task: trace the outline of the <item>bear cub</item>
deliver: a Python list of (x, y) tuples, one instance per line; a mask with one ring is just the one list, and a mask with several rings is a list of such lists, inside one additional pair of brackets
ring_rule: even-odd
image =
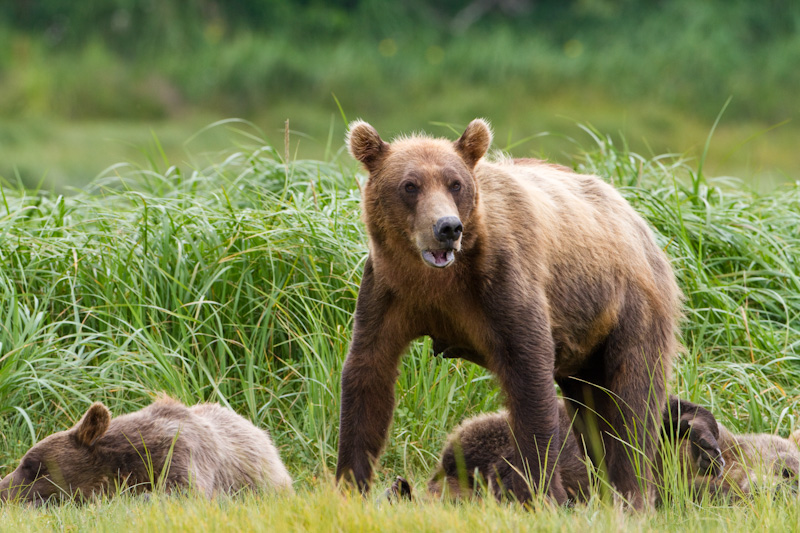
[(28, 502), (39, 505), (53, 499), (74, 499), (79, 501), (102, 494), (112, 495), (118, 487), (126, 486), (137, 492), (149, 492), (162, 476), (165, 489), (193, 488), (208, 497), (221, 493), (233, 493), (246, 488), (292, 491), (292, 480), (268, 434), (231, 410), (218, 404), (206, 403), (188, 407), (169, 397), (161, 396), (149, 406), (137, 412), (112, 418), (110, 411), (100, 402), (93, 403), (73, 428), (50, 435), (35, 445), (25, 454), (17, 468), (0, 481), (0, 501)]
[[(691, 484), (692, 495), (699, 501), (705, 496), (737, 499), (761, 488), (772, 489), (790, 482), (796, 485), (800, 469), (799, 430), (788, 439), (768, 434), (734, 434), (716, 420), (712, 413), (699, 405), (671, 396), (663, 412), (663, 427), (662, 451), (657, 458), (655, 472), (661, 486), (669, 472), (663, 467), (664, 446), (676, 446), (680, 468)], [(510, 464), (513, 455), (514, 440), (510, 431), (507, 412), (477, 415), (461, 423), (448, 437), (439, 464), (428, 485), (428, 491), (432, 496), (467, 497), (475, 494), (475, 489), (483, 485), (498, 499), (504, 496), (514, 476)], [(591, 489), (583, 447), (571, 430), (571, 421), (562, 402), (560, 409), (560, 424), (568, 438), (561, 445), (559, 458), (564, 486), (572, 501), (586, 501)]]

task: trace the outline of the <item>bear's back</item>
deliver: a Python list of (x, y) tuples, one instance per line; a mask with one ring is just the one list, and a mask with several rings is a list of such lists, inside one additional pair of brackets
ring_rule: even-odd
[(517, 164), (512, 160), (502, 160), (496, 163), (480, 162), (475, 170), (480, 188), (481, 200), (485, 207), (483, 215), (493, 219), (494, 227), (503, 227), (502, 218), (509, 219), (516, 228), (539, 226), (547, 230), (540, 234), (548, 240), (546, 249), (556, 251), (574, 248), (577, 243), (589, 248), (606, 247), (612, 249), (639, 245), (652, 240), (649, 228), (616, 189), (595, 176), (573, 173), (562, 167), (545, 163), (529, 164)]
[[(508, 159), (495, 162), (479, 162), (475, 170), (480, 189), (481, 212), (488, 242), (506, 256), (517, 255), (530, 273), (529, 279), (542, 280), (554, 313), (552, 319), (556, 325), (563, 324), (569, 330), (583, 314), (594, 320), (606, 313), (612, 323), (631, 286), (648, 299), (650, 309), (662, 316), (680, 316), (680, 293), (667, 257), (649, 227), (616, 189), (596, 176), (577, 174), (557, 165), (531, 160), (520, 164)], [(587, 307), (585, 295), (591, 295), (594, 306)], [(565, 339), (565, 345), (574, 340)]]
[(168, 396), (162, 396), (142, 410), (113, 419), (107, 438), (117, 441), (119, 445), (145, 443), (154, 458), (167, 457), (172, 447), (171, 470), (185, 470), (195, 487), (209, 496), (221, 492), (233, 492), (249, 487), (291, 489), (292, 480), (268, 434), (231, 410), (214, 403), (206, 403), (188, 407)]
[(203, 450), (209, 459), (206, 469), (214, 475), (214, 490), (236, 491), (249, 485), (269, 489), (291, 489), (292, 480), (281, 460), (278, 451), (267, 432), (260, 429), (246, 419), (229, 409), (214, 403), (205, 403), (192, 406), (190, 410), (208, 432), (204, 441), (192, 443), (199, 450)]
[(731, 481), (739, 485), (742, 490), (751, 490), (756, 487), (773, 487), (785, 481), (796, 483), (800, 469), (800, 451), (795, 440), (783, 438), (772, 434), (733, 434), (720, 423), (720, 445), (726, 464), (724, 475)]

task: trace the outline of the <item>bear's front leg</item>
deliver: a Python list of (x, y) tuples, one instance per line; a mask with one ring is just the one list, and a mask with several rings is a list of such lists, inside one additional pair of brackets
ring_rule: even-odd
[(503, 364), (504, 368), (497, 373), (506, 395), (510, 422), (515, 448), (513, 466), (528, 479), (524, 479), (519, 475), (515, 476), (511, 489), (519, 501), (526, 502), (530, 497), (529, 485), (535, 491), (545, 490), (559, 504), (564, 503), (567, 498), (557, 466), (557, 459), (561, 452), (563, 436), (559, 435), (559, 423), (557, 407), (557, 399), (552, 374), (543, 373), (534, 365), (528, 366), (525, 361), (516, 360), (507, 364)]
[[(559, 434), (559, 422), (558, 405), (553, 376), (555, 355), (554, 346), (547, 319), (541, 311), (534, 309), (523, 314), (499, 316), (494, 314), (500, 327), (494, 332), (499, 346), (493, 353), (491, 369), (495, 372), (505, 393), (515, 450), (513, 467), (528, 479), (518, 475), (514, 476), (511, 490), (520, 501), (525, 502), (530, 499), (529, 485), (535, 492), (544, 490), (559, 504), (563, 504), (567, 499), (557, 464), (558, 457), (561, 452), (563, 436)], [(529, 322), (523, 322), (519, 317), (534, 318)]]
[(408, 321), (398, 315), (399, 311), (392, 304), (391, 297), (376, 287), (370, 260), (366, 264), (358, 299), (354, 322), (353, 339), (342, 371), (341, 390), (340, 431), (336, 477), (337, 481), (355, 484), (364, 493), (368, 491), (374, 463), (378, 458), (386, 440), (394, 408), (395, 384), (397, 378), (400, 356), (413, 337), (407, 330)]

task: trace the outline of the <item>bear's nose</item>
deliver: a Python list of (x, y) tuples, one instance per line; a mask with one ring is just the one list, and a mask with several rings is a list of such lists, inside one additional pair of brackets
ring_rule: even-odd
[(442, 241), (455, 241), (460, 237), (463, 230), (462, 224), (459, 218), (454, 216), (446, 216), (437, 220), (434, 226), (434, 235), (437, 240)]

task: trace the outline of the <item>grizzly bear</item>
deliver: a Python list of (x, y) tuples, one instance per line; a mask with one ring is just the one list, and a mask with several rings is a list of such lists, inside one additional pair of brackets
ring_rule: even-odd
[(117, 488), (126, 486), (136, 493), (153, 490), (160, 480), (167, 491), (191, 487), (209, 498), (220, 493), (232, 493), (245, 488), (273, 489), (292, 492), (292, 480), (268, 434), (228, 408), (209, 403), (188, 407), (163, 395), (143, 410), (111, 419), (111, 412), (100, 402), (93, 403), (73, 428), (50, 435), (35, 445), (25, 454), (17, 468), (0, 481), (0, 501), (18, 501), (42, 504), (53, 498), (83, 500), (102, 494), (113, 495)]
[[(788, 481), (796, 483), (800, 466), (800, 452), (797, 445), (797, 432), (788, 440), (769, 434), (735, 435), (719, 423), (709, 410), (673, 396), (663, 412), (664, 431), (662, 446), (673, 446), (677, 449), (678, 470), (664, 468), (665, 461), (669, 461), (669, 452), (658, 454), (655, 471), (658, 486), (665, 487), (666, 476), (672, 475), (688, 481), (690, 494), (700, 502), (704, 497), (737, 499), (759, 488), (773, 488)], [(475, 489), (484, 486), (499, 500), (514, 478), (510, 462), (513, 456), (514, 441), (506, 411), (476, 416), (464, 421), (448, 437), (436, 470), (428, 484), (428, 492), (435, 497), (468, 497), (475, 494)], [(584, 447), (571, 429), (571, 423), (565, 405), (561, 402), (559, 410), (562, 430), (566, 436), (559, 458), (564, 486), (571, 501), (585, 501), (589, 497), (591, 489)], [(410, 486), (399, 492), (397, 481), (388, 495), (393, 498), (411, 498)], [(658, 491), (657, 504), (661, 502), (663, 491)]]
[(343, 367), (337, 478), (368, 491), (374, 465), (386, 440), (394, 408), (394, 387), (401, 355), (413, 339), (427, 335), (450, 356), (463, 357), (485, 367), (496, 376), (505, 395), (510, 424), (518, 441), (511, 463), (523, 476), (515, 476), (510, 488), (519, 500), (527, 501), (531, 489), (544, 492), (560, 503), (567, 497), (552, 448), (562, 440), (554, 378), (568, 401), (571, 416), (599, 462), (602, 453), (615, 488), (637, 509), (653, 501), (651, 466), (661, 425), (661, 408), (666, 400), (665, 385), (679, 345), (676, 337), (681, 297), (668, 260), (647, 225), (614, 188), (595, 176), (577, 174), (535, 159), (484, 161), (493, 134), (485, 121), (476, 118), (456, 142), (422, 136), (404, 137), (387, 144), (365, 121), (352, 122), (348, 136), (349, 151), (370, 173), (363, 190), (363, 215), (370, 243), (357, 302), (351, 346)]

